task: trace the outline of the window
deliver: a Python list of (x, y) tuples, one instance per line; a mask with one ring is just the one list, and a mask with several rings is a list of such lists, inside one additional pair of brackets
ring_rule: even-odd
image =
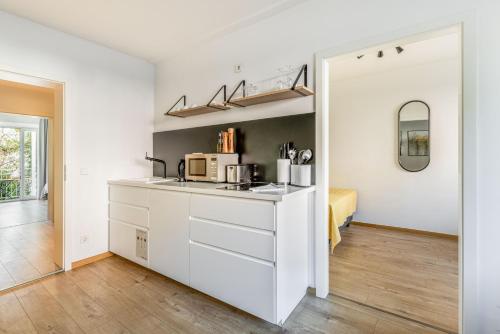
[(32, 199), (37, 198), (37, 128), (0, 126), (0, 201)]

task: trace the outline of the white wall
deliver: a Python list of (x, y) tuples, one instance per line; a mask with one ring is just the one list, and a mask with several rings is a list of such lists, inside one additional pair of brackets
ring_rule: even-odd
[[(331, 102), (333, 113), (330, 118), (330, 185), (339, 188), (352, 188), (358, 191), (358, 210), (354, 217), (356, 221), (458, 235), (459, 217), (458, 167), (459, 163), (459, 130), (458, 126), (459, 76), (458, 47), (455, 58), (425, 64), (413, 65), (382, 72), (338, 80), (335, 75), (335, 63), (331, 68)], [(430, 106), (431, 153), (429, 166), (421, 172), (408, 172), (399, 166), (397, 157), (398, 149), (398, 130), (397, 118), (399, 108), (406, 102), (415, 99), (422, 100)]]
[[(0, 11), (0, 70), (17, 72), (65, 82), (65, 120), (67, 177), (66, 188), (66, 221), (72, 229), (70, 232), (72, 247), (70, 256), (73, 261), (108, 251), (107, 206), (107, 180), (111, 178), (148, 176), (152, 174), (151, 166), (143, 160), (144, 153), (152, 150), (154, 87), (154, 65), (69, 35), (55, 31)], [(80, 243), (82, 235), (88, 237), (87, 243)], [(86, 169), (89, 175), (80, 175), (81, 169)]]
[[(468, 226), (467, 231), (467, 257), (477, 258), (478, 273), (474, 267), (467, 268), (467, 301), (476, 296), (476, 278), (478, 283), (478, 305), (467, 306), (476, 321), (467, 322), (469, 333), (490, 333), (500, 329), (500, 286), (494, 282), (500, 282), (500, 257), (490, 255), (500, 253), (498, 214), (496, 208), (499, 197), (500, 181), (500, 159), (497, 153), (497, 137), (500, 112), (498, 114), (500, 77), (500, 41), (496, 33), (500, 30), (500, 4), (494, 0), (443, 0), (401, 1), (387, 0), (371, 1), (311, 0), (289, 10), (223, 37), (202, 43), (195, 48), (182, 52), (178, 57), (161, 62), (157, 67), (157, 81), (155, 103), (155, 130), (192, 127), (200, 125), (314, 111), (313, 100), (308, 98), (245, 109), (241, 109), (186, 119), (176, 119), (163, 116), (163, 112), (183, 94), (188, 94), (189, 103), (199, 103), (207, 100), (223, 82), (233, 86), (240, 77), (255, 80), (274, 73), (277, 68), (289, 64), (312, 63), (315, 52), (328, 48), (350, 45), (358, 41), (398, 32), (424, 24), (447, 21), (465, 13), (475, 20), (466, 32), (473, 44), (465, 53), (468, 57), (477, 58), (478, 68), (477, 76), (466, 79), (477, 81), (478, 95), (477, 110), (478, 116), (478, 187), (479, 213), (476, 226)], [(238, 75), (231, 72), (235, 63), (242, 63), (245, 69)], [(476, 74), (472, 69), (467, 75)]]

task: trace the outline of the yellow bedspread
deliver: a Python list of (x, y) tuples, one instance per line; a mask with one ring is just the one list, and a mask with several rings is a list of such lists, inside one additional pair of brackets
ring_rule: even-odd
[(331, 241), (331, 246), (332, 250), (341, 240), (339, 229), (339, 227), (343, 225), (347, 217), (351, 216), (356, 211), (357, 205), (357, 191), (350, 189), (330, 188), (329, 193), (329, 237)]

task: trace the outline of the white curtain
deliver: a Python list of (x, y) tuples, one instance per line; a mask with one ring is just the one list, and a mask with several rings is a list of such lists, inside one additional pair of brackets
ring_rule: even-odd
[(48, 172), (48, 156), (47, 152), (48, 148), (48, 119), (40, 119), (39, 123), (38, 140), (37, 160), (38, 180), (38, 193), (37, 195), (39, 199), (46, 199), (48, 194), (47, 190)]

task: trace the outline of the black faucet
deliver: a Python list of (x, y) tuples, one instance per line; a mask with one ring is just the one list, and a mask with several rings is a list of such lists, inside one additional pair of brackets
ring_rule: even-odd
[(148, 157), (148, 153), (146, 151), (145, 159), (149, 161), (161, 163), (163, 164), (163, 177), (166, 178), (166, 162), (163, 160), (156, 158), (152, 157)]

